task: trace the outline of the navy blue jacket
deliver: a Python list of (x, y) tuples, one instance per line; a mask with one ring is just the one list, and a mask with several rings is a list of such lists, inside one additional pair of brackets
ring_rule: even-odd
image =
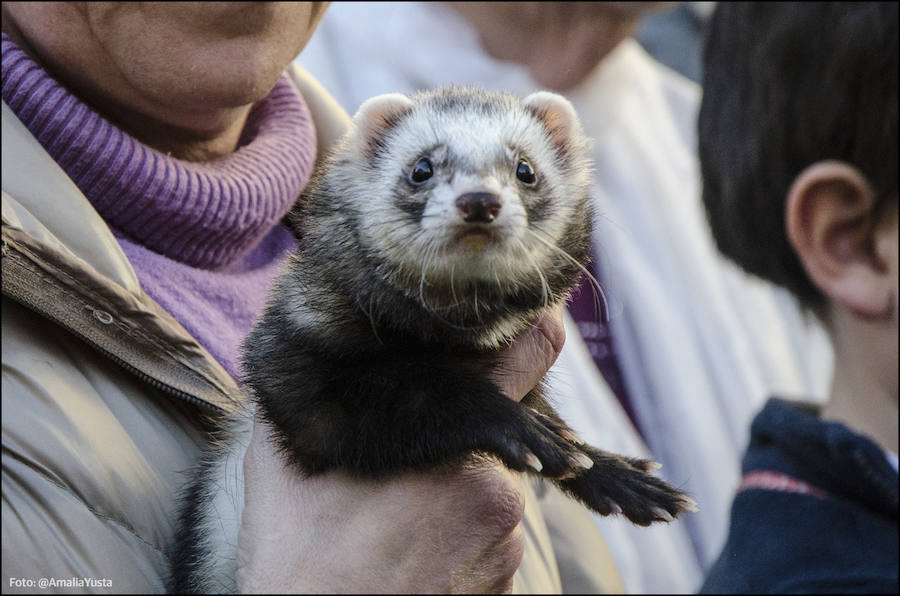
[(898, 476), (879, 446), (840, 423), (820, 421), (813, 410), (780, 399), (770, 399), (752, 423), (750, 444), (743, 460), (743, 479), (732, 506), (730, 530), (726, 543), (700, 591), (704, 593), (898, 593)]

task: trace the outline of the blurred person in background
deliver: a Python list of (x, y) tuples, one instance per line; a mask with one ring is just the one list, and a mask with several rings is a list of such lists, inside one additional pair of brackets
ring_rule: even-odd
[(717, 2), (702, 1), (700, 2), (682, 2), (672, 3), (671, 9), (663, 9), (645, 16), (633, 36), (653, 58), (693, 81), (700, 83), (702, 76), (702, 52), (709, 18)]
[(898, 3), (792, 3), (721, 3), (713, 17), (705, 57), (704, 92), (698, 128), (704, 200), (718, 248), (745, 270), (787, 288), (811, 314), (821, 319), (834, 344), (835, 367), (826, 404), (788, 402), (775, 392), (753, 421), (749, 446), (744, 456), (742, 482), (733, 503), (728, 540), (703, 586), (703, 593), (898, 593), (898, 585), (898, 273)]
[[(281, 222), (310, 177), (315, 161), (350, 124), (347, 115), (309, 74), (292, 64), (326, 10), (323, 3), (7, 3), (2, 3), (2, 561), (4, 592), (34, 592), (32, 581), (85, 579), (85, 590), (145, 593), (164, 591), (179, 508), (178, 495), (221, 414), (246, 407), (237, 348), (263, 307), (270, 284), (295, 240)], [(358, 482), (338, 472), (303, 479), (287, 469), (270, 444), (267, 426), (257, 422), (243, 466), (246, 477), (237, 580), (244, 592), (429, 592), (560, 591), (564, 583), (588, 592), (622, 590), (600, 535), (582, 506), (549, 492), (540, 497), (501, 465), (475, 461), (461, 469), (405, 474), (384, 483)], [(563, 337), (561, 313), (552, 313), (505, 351), (508, 375), (499, 382), (517, 400), (537, 382), (556, 357)]]
[(589, 442), (617, 452), (652, 456), (665, 465), (660, 474), (696, 498), (701, 512), (665, 527), (637, 528), (620, 519), (596, 517), (629, 592), (695, 591), (726, 538), (729, 499), (739, 482), (739, 456), (747, 442), (749, 420), (769, 394), (825, 397), (832, 357), (827, 336), (815, 321), (807, 321), (788, 292), (748, 276), (717, 254), (701, 204), (695, 128), (701, 88), (652, 59), (632, 37), (643, 15), (661, 8), (655, 3), (335, 3), (299, 59), (351, 113), (369, 96), (389, 92), (409, 92), (451, 83), (473, 85), (525, 95), (541, 87), (561, 92), (572, 101), (594, 146), (597, 213), (594, 241), (595, 270), (605, 292), (608, 312), (595, 312), (593, 291), (585, 286), (569, 310), (567, 341), (554, 371), (556, 398), (560, 411)]

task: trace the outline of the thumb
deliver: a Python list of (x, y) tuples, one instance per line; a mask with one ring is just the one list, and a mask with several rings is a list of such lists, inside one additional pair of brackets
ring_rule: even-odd
[(563, 322), (564, 303), (560, 303), (547, 309), (532, 325), (516, 338), (510, 346), (501, 352), (499, 363), (495, 370), (495, 380), (506, 395), (516, 401), (520, 401), (541, 379), (557, 359), (565, 341), (565, 330)]

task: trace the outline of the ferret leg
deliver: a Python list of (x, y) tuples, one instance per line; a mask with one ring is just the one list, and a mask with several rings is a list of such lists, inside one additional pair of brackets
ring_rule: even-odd
[(649, 473), (659, 468), (659, 464), (651, 460), (615, 455), (584, 444), (566, 424), (543, 397), (539, 386), (522, 400), (523, 405), (532, 409), (543, 424), (562, 437), (572, 440), (578, 444), (581, 451), (593, 461), (594, 465), (572, 477), (557, 480), (557, 484), (565, 491), (592, 509), (603, 515), (621, 513), (631, 521), (640, 525), (647, 525), (655, 521), (670, 521), (684, 510), (696, 510), (696, 504), (682, 492)]
[(696, 503), (679, 490), (642, 469), (632, 466), (626, 458), (605, 452), (588, 445), (580, 447), (593, 461), (595, 465), (576, 476), (559, 480), (558, 485), (565, 491), (602, 515), (621, 513), (635, 524), (648, 525), (655, 521), (671, 521), (684, 511), (697, 511)]
[[(262, 413), (273, 425), (284, 449), (305, 473), (313, 474), (340, 468), (362, 477), (382, 477), (405, 470), (427, 468), (461, 459), (474, 451), (497, 455), (510, 469), (537, 472), (552, 479), (570, 476), (593, 463), (576, 446), (540, 421), (538, 413), (504, 396), (494, 384), (480, 376), (460, 375), (456, 369), (420, 365), (411, 357), (359, 365), (354, 375), (348, 375), (336, 364), (304, 368), (305, 374), (295, 376), (295, 383), (274, 394), (258, 392)], [(303, 387), (301, 395), (292, 396), (287, 393)]]

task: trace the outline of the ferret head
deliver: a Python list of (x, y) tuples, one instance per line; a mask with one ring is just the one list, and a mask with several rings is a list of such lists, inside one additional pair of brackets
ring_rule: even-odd
[(489, 301), (501, 310), (515, 310), (515, 304), (529, 311), (559, 299), (568, 290), (587, 254), (590, 217), (589, 189), (591, 177), (586, 155), (587, 143), (569, 100), (549, 92), (537, 92), (521, 100), (513, 96), (454, 86), (409, 96), (398, 94), (381, 95), (364, 102), (354, 117), (354, 128), (348, 133), (324, 176), (329, 197), (341, 196), (340, 224), (350, 222), (362, 250), (385, 281), (435, 313), (461, 323), (470, 320), (472, 300), (480, 301), (482, 313), (490, 312)]

